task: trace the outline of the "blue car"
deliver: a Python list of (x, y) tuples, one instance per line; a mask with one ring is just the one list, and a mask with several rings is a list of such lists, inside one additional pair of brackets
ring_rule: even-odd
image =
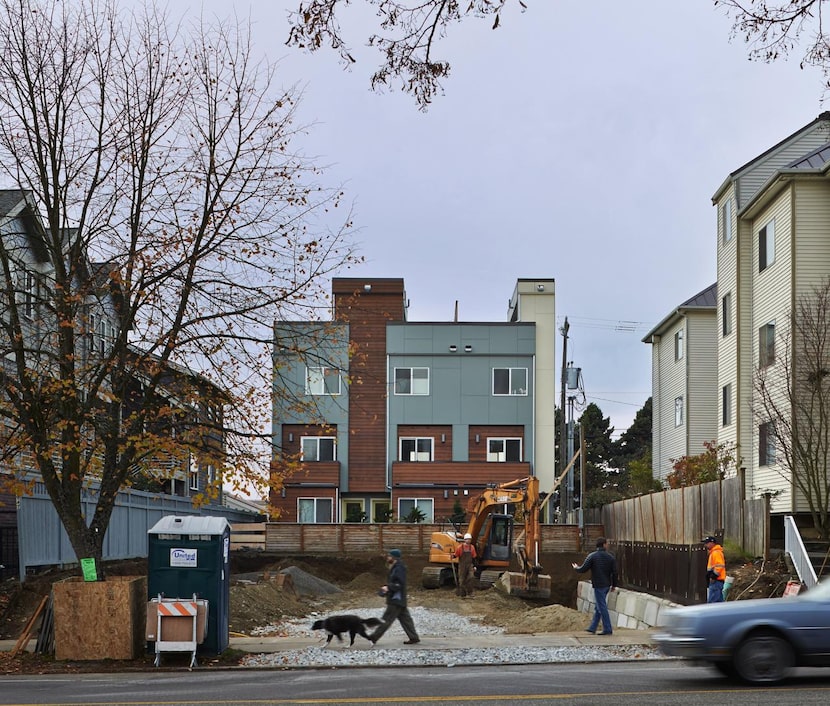
[(681, 607), (667, 611), (666, 622), (652, 638), (665, 654), (710, 664), (726, 676), (739, 678), (747, 682), (768, 684), (783, 680), (795, 666), (830, 666), (830, 581), (824, 582), (797, 596), (768, 599), (755, 599)]

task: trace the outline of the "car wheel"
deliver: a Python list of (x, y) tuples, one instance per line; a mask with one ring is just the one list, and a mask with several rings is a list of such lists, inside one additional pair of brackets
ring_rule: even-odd
[(752, 633), (739, 644), (735, 652), (733, 664), (736, 672), (744, 680), (751, 683), (772, 683), (782, 681), (788, 674), (795, 662), (793, 649), (789, 642), (778, 634), (764, 631)]

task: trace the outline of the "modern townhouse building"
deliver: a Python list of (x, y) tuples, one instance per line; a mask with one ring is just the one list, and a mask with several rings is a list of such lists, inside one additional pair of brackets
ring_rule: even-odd
[(270, 502), (276, 521), (310, 523), (356, 521), (379, 522), (420, 518), (428, 522), (444, 520), (489, 484), (537, 475), (543, 490), (552, 486), (555, 476), (555, 296), (553, 279), (519, 279), (509, 302), (506, 322), (408, 322), (408, 302), (402, 279), (335, 278), (332, 283), (333, 308), (331, 322), (274, 322), (274, 371), (273, 473), (284, 477), (279, 491), (272, 491)]
[(654, 477), (664, 482), (672, 469), (673, 461), (687, 455), (699, 454), (705, 450), (704, 443), (718, 438), (715, 417), (717, 410), (716, 388), (717, 382), (716, 336), (717, 314), (717, 285), (713, 284), (673, 310), (642, 339), (652, 346), (652, 452)]
[[(805, 513), (808, 509), (775, 445), (771, 418), (766, 417), (757, 383), (762, 377), (782, 408), (792, 413), (785, 392), (801, 362), (799, 346), (789, 322), (800, 298), (822, 286), (830, 275), (830, 113), (825, 113), (729, 174), (711, 198), (717, 209), (717, 321), (712, 345), (717, 369), (715, 386), (706, 393), (717, 401), (711, 413), (712, 440), (735, 445), (740, 466), (744, 469), (747, 495), (770, 494), (773, 515)], [(675, 392), (660, 375), (659, 366), (653, 374), (654, 399), (671, 397)], [(667, 455), (654, 453), (654, 476), (665, 477)], [(655, 441), (666, 438), (666, 426), (655, 413), (654, 429)], [(690, 360), (685, 385), (690, 388), (698, 385)], [(710, 371), (710, 355), (698, 363)], [(709, 375), (697, 376), (706, 381)]]

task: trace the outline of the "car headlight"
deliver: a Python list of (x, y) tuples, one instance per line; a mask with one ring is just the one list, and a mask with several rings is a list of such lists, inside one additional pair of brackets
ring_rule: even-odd
[(681, 613), (674, 613), (669, 615), (665, 628), (667, 632), (679, 636), (692, 636), (697, 634), (697, 620), (691, 616), (686, 616)]

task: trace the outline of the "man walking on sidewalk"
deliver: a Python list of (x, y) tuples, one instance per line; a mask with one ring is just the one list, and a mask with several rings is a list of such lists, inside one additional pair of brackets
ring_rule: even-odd
[(386, 561), (389, 570), (386, 585), (382, 586), (379, 593), (386, 598), (386, 609), (381, 619), (382, 623), (372, 634), (369, 638), (374, 645), (394, 622), (398, 620), (407, 637), (403, 644), (418, 644), (420, 640), (410, 613), (407, 607), (407, 596), (406, 592), (407, 572), (406, 567), (402, 560), (402, 555), (400, 550), (396, 548), (388, 551)]
[(601, 635), (611, 635), (613, 631), (607, 604), (608, 593), (616, 587), (617, 580), (616, 559), (607, 549), (607, 538), (601, 537), (596, 540), (596, 550), (589, 554), (581, 566), (572, 562), (572, 567), (579, 573), (584, 573), (590, 570), (595, 600), (595, 610), (590, 626), (586, 629), (590, 633), (595, 633), (601, 619), (603, 628)]

